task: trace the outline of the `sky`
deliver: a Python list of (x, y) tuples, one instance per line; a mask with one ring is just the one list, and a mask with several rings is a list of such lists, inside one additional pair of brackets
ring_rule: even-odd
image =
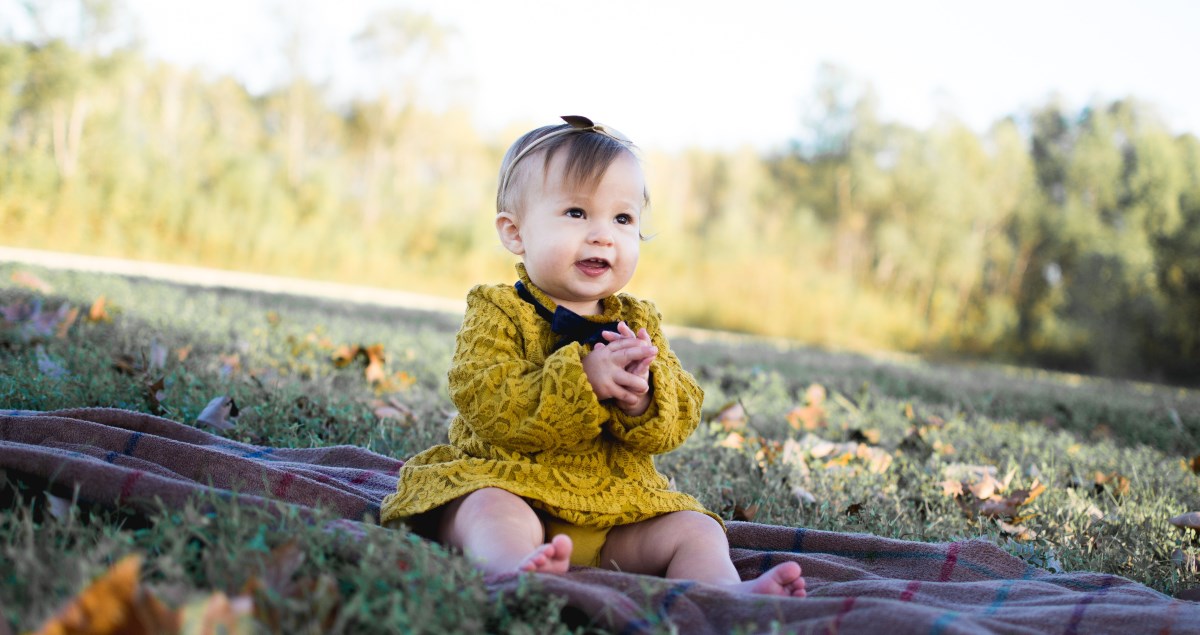
[(288, 76), (282, 52), (283, 24), (293, 20), (307, 36), (302, 54), (308, 74), (341, 98), (380, 89), (381, 79), (357, 58), (351, 41), (378, 9), (401, 8), (425, 12), (450, 31), (444, 56), (425, 68), (421, 94), (431, 105), (467, 105), (481, 131), (492, 133), (554, 122), (559, 114), (582, 114), (617, 128), (645, 148), (677, 149), (689, 146), (730, 149), (747, 144), (765, 150), (803, 136), (815, 110), (812, 97), (817, 69), (823, 62), (836, 65), (875, 91), (883, 119), (925, 128), (942, 117), (954, 117), (981, 133), (1001, 117), (1045, 104), (1056, 95), (1070, 111), (1131, 96), (1155, 105), (1171, 131), (1200, 133), (1200, 1), (1012, 0), (1003, 3), (950, 1), (618, 0), (603, 2), (522, 0), (126, 0), (141, 30), (145, 51), (152, 57), (239, 77), (253, 90), (265, 90)]

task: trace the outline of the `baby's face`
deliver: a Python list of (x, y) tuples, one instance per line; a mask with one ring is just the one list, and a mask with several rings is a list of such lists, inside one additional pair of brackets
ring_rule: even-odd
[(565, 153), (558, 153), (551, 162), (543, 180), (537, 173), (528, 175), (521, 212), (513, 216), (518, 248), (507, 242), (508, 248), (522, 256), (531, 281), (559, 304), (582, 315), (592, 315), (601, 312), (600, 300), (617, 292), (630, 281), (637, 265), (640, 243), (640, 225), (645, 189), (644, 177), (639, 162), (626, 152), (611, 164), (594, 190), (586, 186), (571, 188), (564, 177)]

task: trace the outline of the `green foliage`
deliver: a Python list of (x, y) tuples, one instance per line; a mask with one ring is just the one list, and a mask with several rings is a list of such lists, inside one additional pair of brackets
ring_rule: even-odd
[[(631, 291), (655, 299), (671, 321), (795, 339), (816, 345), (862, 350), (895, 350), (984, 358), (1090, 373), (1192, 384), (1200, 380), (1198, 229), (1200, 174), (1195, 136), (1172, 137), (1149, 105), (1132, 100), (1092, 104), (1076, 114), (1054, 101), (999, 122), (982, 135), (947, 117), (925, 131), (885, 121), (871, 87), (828, 65), (818, 74), (804, 140), (765, 156), (754, 151), (651, 153), (646, 162), (654, 203), (647, 222), (653, 235)], [(83, 8), (77, 43), (46, 34), (34, 43), (0, 43), (0, 234), (5, 244), (335, 280), (461, 297), (472, 284), (512, 279), (510, 261), (490, 232), (495, 171), (507, 139), (480, 138), (469, 111), (425, 108), (423, 88), (456, 41), (427, 16), (393, 11), (376, 17), (355, 42), (381, 82), (378, 92), (341, 106), (297, 70), (305, 33), (292, 23), (285, 52), (292, 76), (266, 94), (254, 95), (229, 77), (210, 78), (143, 59), (134, 49), (106, 47), (120, 5), (92, 2)]]

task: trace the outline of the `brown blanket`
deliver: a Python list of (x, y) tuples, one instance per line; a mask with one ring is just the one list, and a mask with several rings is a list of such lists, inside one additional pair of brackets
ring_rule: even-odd
[[(735, 595), (709, 585), (582, 568), (562, 576), (538, 575), (545, 590), (568, 598), (568, 616), (607, 630), (626, 633), (661, 631), (668, 623), (684, 633), (723, 633), (734, 631), (933, 633), (1200, 633), (1200, 604), (1171, 598), (1122, 577), (1089, 572), (1056, 574), (1033, 567), (991, 543), (979, 540), (933, 544), (848, 534), (735, 522), (728, 524), (732, 558), (744, 577), (754, 576), (786, 558), (802, 564), (810, 596), (804, 600)], [(251, 505), (286, 503), (306, 508), (325, 507), (352, 521), (377, 517), (380, 500), (394, 489), (400, 461), (348, 446), (313, 449), (268, 448), (233, 442), (186, 425), (153, 416), (115, 409), (81, 409), (44, 413), (0, 412), (0, 468), (43, 479), (52, 485), (78, 491), (80, 500), (96, 504), (120, 504), (149, 511), (217, 493)], [(494, 582), (496, 590), (515, 588), (515, 576)]]

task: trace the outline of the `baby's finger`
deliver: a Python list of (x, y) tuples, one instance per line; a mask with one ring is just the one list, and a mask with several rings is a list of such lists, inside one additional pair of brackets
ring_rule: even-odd
[(642, 395), (649, 391), (649, 383), (645, 378), (628, 372), (622, 372), (614, 376), (614, 382), (619, 386), (625, 390), (636, 395)]
[(614, 331), (604, 330), (606, 331), (601, 331), (601, 335), (606, 341), (611, 342), (616, 340), (623, 339), (623, 335), (618, 332)]
[(643, 327), (638, 330), (636, 335), (637, 339), (647, 342), (652, 341), (646, 329)]
[(621, 335), (625, 337), (636, 337), (636, 335), (628, 325), (626, 322), (622, 321), (618, 323), (618, 330)]

